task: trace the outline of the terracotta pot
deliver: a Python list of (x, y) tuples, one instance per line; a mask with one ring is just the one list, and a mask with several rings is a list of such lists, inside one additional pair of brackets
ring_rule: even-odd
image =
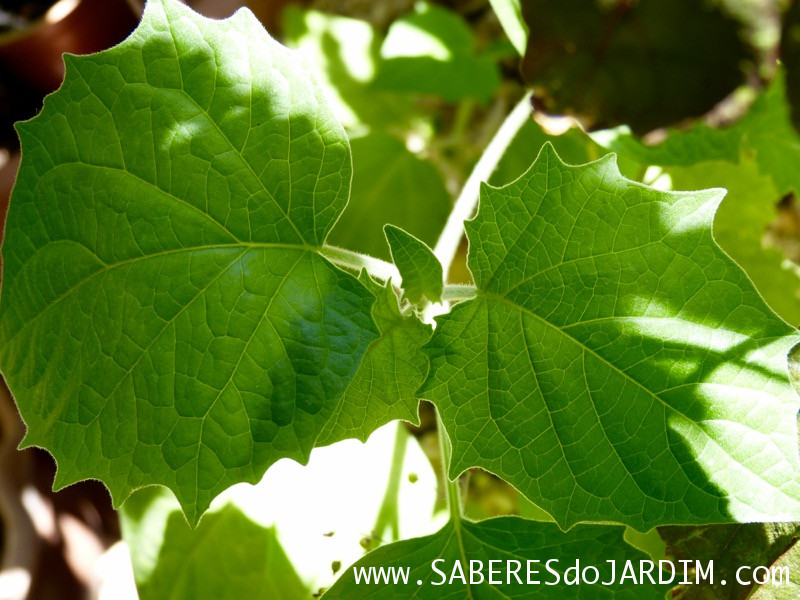
[(24, 30), (12, 31), (0, 35), (0, 60), (13, 72), (39, 90), (49, 93), (62, 83), (64, 72), (62, 53), (85, 54), (100, 51), (116, 44), (122, 40), (134, 29), (138, 22), (138, 16), (127, 0), (58, 0), (43, 17)]

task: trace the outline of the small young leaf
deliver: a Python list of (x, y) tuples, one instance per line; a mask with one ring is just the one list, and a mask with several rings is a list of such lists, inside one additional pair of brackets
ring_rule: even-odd
[(389, 280), (384, 286), (375, 283), (369, 275), (362, 271), (359, 280), (377, 297), (373, 309), (373, 315), (381, 336), (369, 346), (358, 370), (346, 389), (342, 398), (316, 443), (318, 447), (349, 438), (357, 438), (364, 442), (371, 432), (389, 421), (401, 419), (418, 424), (418, 399), (415, 392), (424, 380), (428, 365), (427, 358), (420, 348), (430, 339), (432, 330), (413, 314), (405, 316), (400, 313), (397, 297)]
[(378, 332), (370, 312), (375, 298), (362, 284), (324, 259), (317, 251), (347, 202), (351, 169), (348, 141), (300, 58), (271, 39), (247, 9), (222, 22), (205, 19), (175, 0), (151, 0), (137, 30), (119, 46), (92, 56), (68, 56), (65, 82), (35, 119), (18, 125), (24, 155), (11, 202), (3, 251), (4, 273), (0, 312), (0, 365), (29, 430), (24, 444), (46, 447), (58, 460), (57, 489), (89, 477), (105, 482), (117, 505), (135, 488), (159, 483), (172, 489), (194, 524), (216, 495), (237, 481), (257, 482), (271, 463), (286, 456), (304, 462)]
[[(341, 577), (325, 596), (330, 600), (354, 600), (370, 598), (407, 599), (470, 598), (474, 600), (498, 598), (498, 590), (502, 590), (502, 597), (531, 599), (553, 597), (566, 600), (593, 597), (590, 591), (600, 586), (609, 597), (642, 600), (662, 600), (669, 586), (652, 583), (643, 577), (641, 584), (632, 584), (630, 578), (620, 583), (626, 561), (631, 560), (635, 566), (635, 581), (639, 581), (639, 561), (648, 558), (622, 541), (624, 528), (609, 526), (577, 526), (565, 534), (554, 524), (529, 521), (516, 517), (500, 517), (476, 523), (464, 521), (458, 523), (450, 522), (434, 535), (399, 542), (377, 549), (343, 572)], [(407, 583), (392, 585), (357, 583), (354, 576), (354, 570), (371, 568), (410, 567)], [(568, 585), (564, 583), (565, 571), (570, 567), (574, 573), (577, 560), (581, 570), (588, 566), (596, 567), (599, 582), (615, 581), (610, 585)], [(478, 565), (469, 561), (481, 561), (483, 581), (470, 583), (470, 567)], [(489, 582), (489, 560), (496, 561), (491, 565), (495, 573)], [(650, 575), (658, 582), (658, 569), (654, 568)], [(460, 564), (463, 579), (458, 576), (456, 562)], [(440, 586), (443, 575), (433, 570), (432, 565), (444, 574), (445, 582)], [(515, 565), (520, 565), (516, 577), (508, 572), (515, 570)], [(556, 572), (560, 582), (557, 587), (550, 587), (556, 580)], [(595, 574), (589, 569), (589, 578)], [(540, 582), (528, 584), (528, 580)]]
[(441, 264), (427, 245), (402, 229), (388, 223), (384, 229), (393, 260), (399, 271), (403, 280), (404, 297), (415, 305), (425, 297), (431, 302), (440, 302), (443, 289), (443, 272)]
[(468, 264), (478, 288), (477, 296), (441, 318), (427, 347), (432, 369), (419, 395), (436, 402), (453, 445), (450, 478), (475, 465), (503, 477), (566, 528), (580, 521), (616, 521), (643, 531), (662, 524), (800, 519), (800, 462), (798, 458), (796, 417), (800, 401), (789, 384), (785, 357), (800, 336), (769, 309), (741, 269), (716, 245), (711, 234), (711, 220), (723, 193), (718, 190), (690, 193), (663, 193), (620, 177), (612, 157), (579, 167), (566, 166), (547, 145), (526, 175), (502, 188), (483, 187), (478, 215), (466, 227), (470, 245)]

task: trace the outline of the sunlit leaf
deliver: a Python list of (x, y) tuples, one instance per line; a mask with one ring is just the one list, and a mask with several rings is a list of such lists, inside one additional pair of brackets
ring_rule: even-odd
[(711, 220), (724, 192), (666, 193), (621, 178), (611, 157), (577, 168), (563, 164), (548, 145), (525, 176), (502, 188), (483, 188), (478, 215), (466, 225), (470, 244), (469, 263), (479, 294), (442, 317), (427, 347), (432, 366), (420, 395), (437, 403), (453, 446), (450, 478), (473, 466), (483, 467), (508, 481), (565, 527), (581, 521), (617, 521), (644, 531), (657, 524), (800, 519), (800, 489), (796, 415), (800, 402), (789, 384), (785, 356), (800, 337), (768, 308), (742, 270), (713, 242)]
[(375, 298), (356, 278), (334, 267), (317, 252), (347, 202), (351, 169), (348, 141), (300, 59), (268, 36), (248, 10), (223, 21), (206, 20), (174, 0), (151, 1), (137, 30), (121, 46), (87, 57), (67, 57), (67, 79), (39, 116), (18, 126), (24, 155), (11, 202), (3, 250), (4, 272), (0, 312), (0, 365), (29, 429), (24, 444), (46, 447), (58, 460), (57, 489), (89, 477), (104, 481), (118, 504), (137, 487), (159, 483), (172, 489), (194, 524), (217, 493), (239, 481), (255, 482), (280, 457), (305, 461), (378, 332), (370, 313)]

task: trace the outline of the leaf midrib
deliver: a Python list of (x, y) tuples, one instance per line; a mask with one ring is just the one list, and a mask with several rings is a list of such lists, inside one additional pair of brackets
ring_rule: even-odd
[(96, 277), (107, 273), (118, 268), (157, 258), (191, 252), (199, 252), (209, 250), (230, 250), (241, 249), (243, 255), (246, 251), (254, 249), (284, 249), (305, 252), (313, 252), (322, 255), (321, 248), (317, 247), (278, 243), (240, 243), (195, 246), (173, 249), (151, 254), (134, 257), (115, 263), (108, 264), (92, 273), (73, 285), (55, 299), (41, 309), (39, 313), (28, 319), (24, 325), (5, 341), (5, 346), (9, 347), (17, 337), (31, 326), (36, 324), (43, 315)]

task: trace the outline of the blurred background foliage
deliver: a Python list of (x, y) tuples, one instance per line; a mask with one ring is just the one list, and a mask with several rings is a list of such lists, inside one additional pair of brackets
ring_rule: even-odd
[[(225, 17), (246, 3), (277, 39), (305, 54), (350, 137), (354, 167), (351, 201), (328, 242), (389, 260), (382, 225), (393, 222), (433, 246), (469, 173), (512, 107), (530, 90), (534, 117), (518, 131), (488, 182), (500, 186), (521, 176), (547, 141), (569, 163), (586, 163), (614, 151), (624, 176), (663, 189), (690, 190), (721, 186), (729, 191), (715, 218), (714, 234), (719, 244), (745, 269), (771, 307), (792, 325), (800, 325), (800, 136), (800, 3), (789, 0), (429, 0), (206, 0), (189, 3), (211, 17)], [(121, 529), (130, 552), (120, 545), (120, 523), (101, 485), (84, 482), (54, 496), (48, 489), (55, 468), (49, 456), (35, 450), (15, 451), (23, 429), (9, 395), (0, 392), (0, 541), (3, 547), (0, 598), (135, 598), (134, 577), (142, 598), (201, 598), (206, 597), (305, 598), (325, 590), (343, 567), (382, 543), (435, 531), (442, 519), (441, 472), (433, 409), (423, 401), (419, 427), (391, 425), (375, 433), (366, 446), (354, 441), (314, 451), (309, 467), (281, 463), (269, 471), (263, 483), (227, 494), (195, 531), (188, 529), (170, 495), (153, 489), (136, 493), (121, 510)], [(0, 216), (4, 213), (19, 154), (12, 122), (35, 115), (46, 91), (20, 76), (27, 55), (2, 47), (21, 30), (35, 30), (53, 0), (2, 3), (0, 17)], [(666, 528), (644, 535), (629, 532), (629, 541), (658, 559), (665, 556), (701, 558), (709, 543), (758, 548), (765, 563), (796, 561), (797, 526), (767, 527), (757, 524), (734, 527)], [(467, 516), (476, 519), (508, 514), (549, 521), (549, 516), (491, 474), (476, 470), (463, 476)], [(464, 241), (449, 276), (451, 283), (470, 283)], [(208, 588), (198, 590), (196, 573), (219, 573)], [(729, 598), (732, 591), (719, 587), (703, 598)], [(120, 0), (120, 9), (136, 14), (142, 4)]]

